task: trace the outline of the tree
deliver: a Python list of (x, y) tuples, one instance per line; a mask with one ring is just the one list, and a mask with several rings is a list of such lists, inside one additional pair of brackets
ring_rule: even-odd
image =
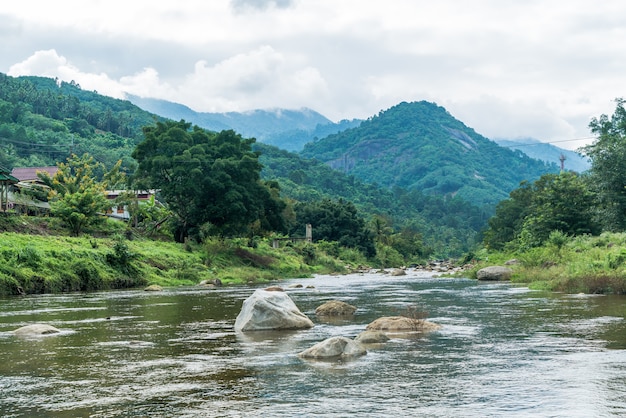
[(52, 177), (44, 172), (38, 174), (43, 183), (50, 188), (48, 197), (52, 214), (64, 220), (75, 235), (79, 235), (85, 227), (95, 224), (102, 219), (99, 215), (105, 212), (111, 205), (104, 193), (109, 185), (114, 185), (120, 182), (123, 176), (119, 171), (120, 161), (110, 172), (105, 172), (101, 181), (96, 180), (95, 173), (100, 170), (104, 170), (103, 164), (97, 162), (88, 154), (79, 157), (74, 154), (67, 159), (67, 163), (60, 163), (56, 174)]
[(507, 242), (512, 241), (520, 234), (525, 219), (529, 212), (532, 195), (532, 185), (524, 180), (518, 188), (509, 193), (509, 199), (502, 200), (496, 207), (495, 215), (488, 220), (488, 227), (484, 234), (483, 242), (486, 247), (497, 250), (502, 250)]
[(295, 209), (297, 220), (297, 228), (303, 229), (305, 224), (311, 224), (313, 228), (313, 236), (314, 240), (334, 241), (343, 246), (360, 250), (368, 257), (372, 257), (377, 253), (374, 244), (373, 235), (367, 227), (364, 220), (358, 213), (353, 203), (342, 199), (335, 201), (327, 199), (321, 201), (295, 204)]
[(169, 121), (144, 128), (144, 139), (135, 149), (132, 155), (139, 164), (133, 178), (137, 187), (158, 189), (170, 209), (176, 216), (174, 225), (175, 239), (180, 242), (189, 236), (200, 240), (204, 234), (242, 234), (250, 231), (255, 223), (265, 230), (284, 230), (284, 223), (281, 213), (285, 206), (279, 197), (276, 185), (269, 186), (260, 181), (261, 165), (258, 160), (259, 155), (251, 150), (254, 138), (244, 139), (232, 130), (211, 133), (184, 121), (176, 122)]
[(599, 217), (605, 229), (616, 231), (626, 230), (626, 109), (624, 108), (625, 100), (621, 98), (615, 100), (616, 108), (613, 116), (602, 115), (598, 118), (593, 118), (589, 125), (591, 131), (599, 138), (592, 144), (581, 149), (591, 160), (592, 164), (591, 171), (591, 183), (597, 194), (598, 202)]
[(533, 183), (522, 182), (519, 188), (510, 193), (510, 198), (499, 203), (496, 209), (496, 213), (488, 222), (489, 228), (485, 231), (483, 242), (487, 247), (499, 250), (503, 249), (507, 243), (517, 240), (519, 244), (528, 247), (540, 245), (549, 237), (552, 231), (560, 231), (564, 234), (569, 235), (594, 234), (599, 232), (598, 226), (594, 219), (594, 197), (585, 178), (571, 172), (563, 172), (559, 174), (545, 174)]
[(553, 231), (559, 231), (563, 234), (573, 236), (585, 234), (595, 234), (599, 232), (599, 228), (595, 222), (593, 214), (594, 208), (594, 196), (584, 178), (572, 172), (563, 172), (559, 174), (545, 174), (533, 184), (533, 192), (529, 212), (525, 218), (522, 228), (524, 239), (530, 240), (524, 244), (531, 246), (543, 244)]

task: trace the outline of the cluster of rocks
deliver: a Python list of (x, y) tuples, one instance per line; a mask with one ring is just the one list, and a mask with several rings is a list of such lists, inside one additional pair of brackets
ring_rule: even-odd
[[(353, 339), (342, 336), (331, 337), (297, 354), (300, 358), (313, 359), (342, 360), (361, 356), (367, 353), (366, 346), (372, 344), (380, 344), (389, 340), (387, 333), (407, 332), (420, 333), (429, 332), (437, 329), (441, 326), (425, 320), (400, 316), (380, 317), (366, 326), (365, 330)], [(242, 308), (235, 322), (235, 332), (247, 332), (277, 330), (295, 330), (306, 329), (314, 327), (313, 321), (300, 311), (288, 294), (278, 287), (257, 290), (243, 302)], [(315, 312), (318, 317), (351, 317), (358, 308), (343, 301), (333, 300), (325, 303), (316, 308)]]

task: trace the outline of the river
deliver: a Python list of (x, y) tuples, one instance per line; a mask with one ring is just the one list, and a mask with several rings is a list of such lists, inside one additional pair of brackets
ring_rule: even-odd
[[(287, 417), (303, 416), (328, 417), (601, 417), (626, 416), (626, 296), (570, 295), (530, 290), (507, 283), (482, 283), (465, 279), (437, 278), (411, 271), (407, 276), (394, 277), (378, 274), (326, 276), (280, 282), (301, 310), (317, 324), (306, 331), (237, 334), (232, 327), (244, 299), (253, 293), (255, 287), (173, 288), (161, 292), (117, 291), (82, 294), (44, 295), (0, 299), (0, 416), (5, 417)], [(428, 320), (443, 325), (439, 331), (419, 336), (395, 336), (383, 345), (368, 348), (368, 355), (347, 362), (318, 362), (299, 359), (297, 353), (330, 336), (354, 337), (379, 316), (397, 315), (412, 306), (428, 312)], [(358, 307), (354, 318), (326, 322), (315, 317), (315, 307), (335, 298)], [(9, 331), (33, 323), (46, 323), (63, 330), (60, 334), (30, 339), (16, 337)], [(300, 282), (304, 288), (288, 288)]]

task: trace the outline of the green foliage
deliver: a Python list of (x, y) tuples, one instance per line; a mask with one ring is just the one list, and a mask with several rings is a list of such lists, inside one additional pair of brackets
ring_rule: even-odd
[(250, 149), (254, 139), (245, 139), (232, 131), (223, 131), (217, 134), (207, 132), (183, 121), (158, 123), (156, 127), (146, 127), (144, 131), (145, 140), (137, 146), (132, 155), (139, 163), (134, 182), (141, 188), (158, 188), (170, 209), (175, 215), (176, 240), (182, 243), (187, 236), (201, 240), (201, 228), (207, 224), (215, 232), (225, 235), (234, 235), (247, 233), (257, 220), (259, 228), (267, 231), (284, 229), (282, 212), (286, 205), (278, 196), (278, 190), (260, 182), (261, 165), (258, 161), (258, 155)]
[(387, 235), (413, 233), (411, 240), (417, 245), (412, 249), (398, 248), (403, 254), (411, 252), (425, 258), (435, 254), (439, 257), (446, 258), (459, 255), (470, 250), (475, 245), (477, 233), (484, 225), (489, 214), (488, 209), (481, 209), (457, 197), (451, 198), (425, 194), (418, 190), (408, 190), (397, 188), (391, 190), (377, 185), (367, 184), (356, 178), (339, 172), (316, 160), (307, 160), (295, 154), (262, 144), (255, 144), (255, 149), (262, 153), (260, 159), (264, 166), (262, 177), (280, 182), (282, 195), (297, 202), (318, 202), (325, 199), (336, 200), (343, 199), (352, 202), (376, 234), (375, 228), (372, 224), (376, 218), (384, 219)]
[(133, 253), (129, 248), (123, 237), (117, 236), (114, 240), (113, 251), (106, 254), (106, 260), (108, 264), (127, 275), (133, 275), (137, 274), (138, 270), (133, 264), (133, 260), (137, 259), (137, 254)]
[(377, 243), (376, 248), (376, 254), (375, 261), (380, 268), (396, 267), (404, 265), (405, 263), (404, 257), (396, 250), (392, 247), (381, 243)]
[(522, 180), (532, 181), (547, 172), (558, 171), (556, 164), (548, 165), (528, 157), (520, 152), (503, 148), (483, 137), (454, 118), (443, 108), (435, 104), (423, 102), (401, 103), (365, 121), (358, 127), (306, 144), (300, 155), (322, 161), (334, 168), (354, 176), (368, 183), (376, 183), (388, 188), (399, 187), (411, 190), (420, 190), (428, 194), (455, 196), (472, 202), (478, 206), (493, 205), (505, 197)]
[(74, 155), (67, 159), (67, 163), (60, 163), (58, 172), (51, 178), (46, 172), (39, 173), (40, 180), (51, 189), (48, 198), (50, 202), (51, 213), (66, 222), (70, 229), (75, 235), (79, 235), (85, 227), (103, 221), (100, 217), (111, 205), (104, 193), (110, 183), (116, 184), (118, 175), (119, 163), (109, 172), (104, 174), (104, 180), (98, 183), (95, 178), (95, 171), (102, 169), (102, 165), (94, 161), (93, 157), (86, 154), (81, 157)]
[(591, 132), (599, 137), (594, 143), (583, 148), (583, 152), (592, 160), (591, 177), (591, 184), (598, 197), (598, 218), (605, 230), (616, 231), (626, 231), (626, 110), (624, 106), (626, 102), (624, 99), (616, 99), (616, 108), (612, 116), (602, 115), (598, 118), (594, 118), (590, 124)]
[(479, 262), (473, 270), (474, 272), (485, 266), (503, 264), (507, 259), (516, 258), (520, 263), (511, 266), (514, 270), (512, 281), (528, 284), (531, 289), (559, 291), (570, 293), (613, 294), (626, 294), (626, 233), (611, 233), (605, 232), (598, 236), (582, 235), (571, 237), (560, 231), (553, 231), (544, 244), (530, 248), (518, 249), (513, 253), (480, 251)]
[(515, 190), (510, 193), (510, 198), (499, 203), (496, 209), (496, 214), (488, 221), (489, 227), (484, 234), (484, 244), (490, 248), (500, 250), (507, 245), (524, 249), (542, 245), (556, 230), (567, 236), (599, 233), (599, 229), (594, 216), (594, 195), (590, 192), (588, 184), (585, 178), (571, 172), (563, 172), (559, 174), (545, 174), (532, 184), (524, 182)]
[(341, 246), (358, 249), (369, 257), (374, 257), (375, 251), (373, 237), (366, 225), (364, 220), (358, 213), (357, 209), (352, 203), (343, 200), (333, 201), (328, 198), (318, 202), (298, 203), (294, 208), (296, 215), (297, 223), (291, 232), (292, 235), (304, 236), (304, 227), (307, 223), (313, 226), (313, 238), (315, 242), (320, 240), (334, 242), (338, 242)]

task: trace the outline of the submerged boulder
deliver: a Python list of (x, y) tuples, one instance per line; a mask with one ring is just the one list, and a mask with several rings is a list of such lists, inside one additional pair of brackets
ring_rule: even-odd
[(325, 303), (316, 308), (315, 313), (319, 316), (346, 316), (353, 315), (357, 308), (354, 306), (342, 301), (337, 300), (333, 300)]
[(153, 285), (150, 285), (145, 288), (144, 287), (144, 291), (155, 292), (161, 291), (164, 289), (160, 286), (155, 284), (151, 284)]
[(387, 342), (390, 338), (387, 335), (380, 331), (369, 331), (365, 330), (355, 337), (354, 341), (358, 342), (362, 344), (375, 344)]
[(270, 291), (258, 289), (244, 301), (240, 312), (236, 319), (235, 326), (236, 331), (279, 330), (284, 330), (307, 329), (314, 326), (313, 322), (305, 315), (301, 312), (287, 293), (278, 291)]
[(44, 324), (34, 324), (25, 326), (19, 328), (14, 331), (14, 334), (20, 336), (35, 336), (48, 335), (53, 334), (60, 333), (60, 330), (50, 325)]
[(299, 353), (298, 356), (302, 358), (317, 359), (340, 359), (351, 358), (365, 355), (367, 352), (361, 344), (345, 337), (338, 336), (336, 337), (332, 337), (318, 343), (306, 350)]
[(477, 271), (476, 276), (478, 280), (489, 281), (510, 280), (513, 270), (507, 267), (499, 266), (490, 266), (484, 268)]
[(367, 325), (366, 330), (371, 331), (375, 330), (384, 331), (413, 331), (424, 332), (433, 331), (442, 327), (438, 324), (433, 323), (423, 319), (419, 319), (402, 316), (391, 316), (387, 317), (382, 317), (377, 319), (368, 325)]

